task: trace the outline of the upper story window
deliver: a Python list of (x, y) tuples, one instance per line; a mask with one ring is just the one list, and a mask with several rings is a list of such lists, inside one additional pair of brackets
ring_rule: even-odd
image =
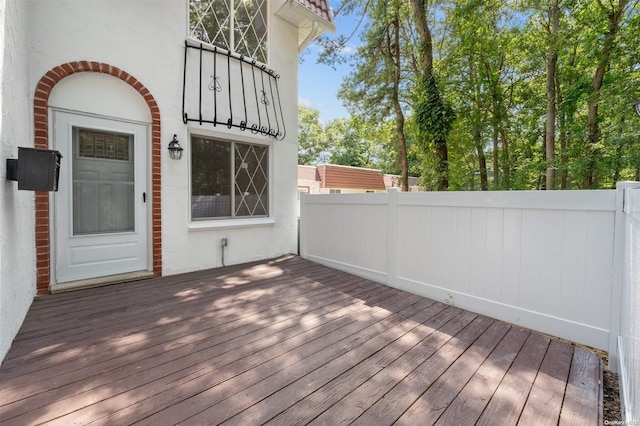
[(223, 48), (254, 59), (262, 63), (267, 63), (267, 0), (189, 0), (189, 36), (210, 44)]

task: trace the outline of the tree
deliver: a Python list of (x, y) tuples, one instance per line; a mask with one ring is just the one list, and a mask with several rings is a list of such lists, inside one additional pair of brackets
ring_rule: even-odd
[(437, 189), (440, 191), (448, 189), (449, 183), (448, 171), (449, 167), (448, 158), (447, 138), (451, 129), (455, 116), (452, 108), (441, 95), (433, 65), (433, 39), (426, 12), (430, 0), (411, 0), (415, 20), (420, 38), (418, 48), (420, 68), (420, 73), (417, 77), (416, 90), (416, 98), (414, 106), (415, 120), (417, 121), (421, 139), (432, 142), (437, 156)]
[(356, 116), (349, 119), (336, 119), (331, 121), (326, 125), (325, 130), (330, 153), (328, 161), (333, 164), (357, 167), (376, 168), (376, 149), (373, 142), (367, 138), (362, 127), (362, 123)]
[(591, 93), (589, 98), (587, 124), (587, 132), (588, 152), (590, 157), (587, 170), (584, 177), (583, 188), (593, 188), (597, 187), (598, 179), (596, 166), (602, 151), (598, 145), (601, 136), (598, 111), (600, 100), (600, 96), (604, 81), (605, 74), (610, 65), (616, 44), (616, 37), (626, 10), (631, 0), (609, 0), (606, 5), (602, 0), (597, 0), (596, 3), (599, 10), (606, 18), (607, 26), (603, 36), (600, 52), (591, 85)]
[(344, 0), (345, 10), (360, 13), (364, 23), (363, 42), (353, 59), (353, 71), (342, 85), (340, 95), (355, 121), (346, 126), (333, 126), (333, 148), (324, 150), (340, 162), (382, 164), (388, 170), (408, 170), (421, 176), (424, 187), (430, 189), (534, 189), (609, 188), (618, 180), (640, 178), (640, 141), (637, 136), (637, 119), (630, 110), (640, 91), (640, 72), (637, 42), (640, 38), (639, 0), (410, 0)]
[(318, 164), (326, 161), (327, 156), (326, 153), (328, 146), (324, 132), (324, 130), (319, 121), (319, 112), (318, 110), (302, 106), (298, 106), (298, 141), (299, 145), (298, 156), (298, 164), (305, 165)]
[(546, 119), (545, 148), (547, 166), (546, 169), (546, 180), (545, 189), (550, 190), (555, 189), (555, 150), (556, 128), (556, 69), (558, 61), (558, 53), (557, 40), (560, 22), (560, 0), (552, 0), (547, 10), (548, 18), (548, 24), (546, 27), (548, 35), (548, 52), (546, 62), (546, 92), (547, 106)]
[(403, 59), (400, 40), (401, 24), (406, 18), (406, 13), (403, 9), (403, 2), (399, 0), (389, 2), (382, 0), (372, 1), (369, 5), (371, 22), (366, 28), (363, 35), (365, 45), (360, 47), (355, 62), (355, 71), (346, 79), (341, 88), (339, 96), (344, 100), (353, 115), (365, 118), (375, 128), (393, 115), (395, 122), (395, 137), (401, 172), (401, 186), (403, 191), (408, 191), (408, 173), (407, 144), (404, 131), (405, 121), (400, 92), (406, 92), (407, 82), (402, 78)]
[(394, 0), (392, 6), (390, 32), (388, 36), (386, 44), (389, 48), (384, 55), (387, 61), (393, 70), (393, 75), (391, 93), (391, 101), (396, 119), (396, 132), (398, 140), (398, 155), (400, 159), (401, 167), (401, 191), (409, 192), (408, 177), (408, 165), (406, 140), (404, 130), (405, 120), (399, 97), (401, 74), (400, 24), (400, 2)]
[[(510, 117), (508, 113), (513, 101), (514, 69), (509, 63), (513, 56), (512, 52), (519, 52), (514, 48), (518, 35), (511, 25), (515, 17), (514, 11), (506, 6), (504, 1), (494, 0), (458, 0), (454, 7), (445, 10), (448, 39), (442, 43), (441, 80), (457, 114), (452, 130), (448, 149), (455, 154), (450, 157), (450, 164), (458, 170), (454, 162), (463, 161), (466, 168), (470, 158), (475, 157), (476, 165), (472, 172), (479, 177), (481, 190), (489, 189), (489, 176), (491, 171), (491, 185), (493, 189), (509, 188), (511, 183), (511, 155), (509, 150), (513, 137), (510, 132)], [(456, 144), (464, 144), (471, 153), (460, 152)], [(491, 169), (487, 162), (490, 155)]]
[(355, 116), (345, 119), (334, 119), (323, 125), (319, 122), (319, 110), (307, 107), (299, 106), (299, 122), (298, 126), (299, 148), (299, 156), (298, 163), (302, 165), (312, 165), (326, 163), (358, 167), (377, 168), (384, 168), (382, 163), (386, 160), (384, 151), (388, 150), (387, 143), (388, 136), (384, 133), (368, 130), (363, 121)]

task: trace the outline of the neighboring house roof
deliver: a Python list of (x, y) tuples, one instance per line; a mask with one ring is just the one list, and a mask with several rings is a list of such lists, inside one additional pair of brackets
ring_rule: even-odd
[[(400, 187), (400, 180), (401, 176), (397, 175), (390, 174), (386, 174), (383, 176), (385, 184), (387, 188), (392, 187)], [(408, 183), (409, 187), (418, 187), (419, 183), (419, 178), (410, 176), (408, 179)]]
[[(382, 190), (388, 189), (394, 187), (400, 187), (400, 176), (391, 174), (382, 174), (380, 170), (337, 165), (325, 164), (317, 166), (303, 165), (298, 165), (298, 182), (310, 182), (308, 181), (318, 182), (320, 188), (339, 189)], [(408, 177), (410, 191), (420, 191), (419, 186), (419, 178), (415, 177)]]
[(324, 164), (317, 166), (322, 188), (342, 188), (372, 190), (386, 190), (382, 174), (379, 170), (345, 166)]
[(298, 165), (298, 180), (313, 181), (320, 181), (320, 177), (316, 166), (312, 166)]

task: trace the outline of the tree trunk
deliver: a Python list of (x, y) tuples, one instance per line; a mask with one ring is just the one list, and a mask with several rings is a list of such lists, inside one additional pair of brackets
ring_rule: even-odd
[[(561, 110), (557, 112), (559, 133), (560, 151), (559, 165), (558, 169), (560, 170), (560, 190), (567, 190), (568, 178), (568, 146), (567, 123), (567, 115), (566, 111)], [(556, 89), (557, 105), (562, 105), (563, 101), (563, 95), (561, 91), (560, 81), (556, 80)]]
[(423, 73), (423, 78), (427, 78), (431, 73), (433, 69), (433, 48), (432, 35), (427, 20), (426, 9), (424, 0), (411, 0), (420, 37), (421, 43), (421, 65)]
[(445, 191), (449, 188), (448, 173), (448, 154), (447, 143), (445, 139), (440, 138), (436, 138), (434, 141), (437, 156), (438, 160), (437, 169), (438, 178), (437, 191)]
[(560, 128), (560, 132), (559, 136), (560, 146), (560, 189), (565, 190), (567, 189), (568, 181), (568, 163), (567, 159), (568, 143), (565, 126), (561, 124)]
[[(556, 94), (558, 109), (557, 113), (558, 121), (560, 149), (559, 169), (560, 171), (560, 189), (563, 190), (569, 189), (569, 151), (571, 139), (568, 132), (570, 124), (575, 123), (575, 100), (569, 105), (564, 105), (565, 99), (559, 77), (556, 81)], [(574, 69), (575, 67), (578, 54), (577, 51), (577, 46), (574, 46), (571, 52), (570, 58), (566, 66), (569, 69)], [(576, 78), (574, 77), (564, 81), (565, 87), (572, 87), (576, 82)]]
[(556, 70), (558, 57), (556, 44), (555, 40), (558, 34), (559, 28), (559, 0), (550, 6), (549, 17), (551, 26), (549, 37), (549, 50), (547, 58), (547, 72), (546, 79), (547, 101), (546, 128), (545, 142), (546, 146), (546, 159), (547, 163), (545, 189), (550, 190), (555, 189), (555, 131), (556, 109)]
[(392, 22), (394, 42), (389, 50), (394, 72), (393, 78), (392, 97), (393, 106), (396, 117), (396, 129), (398, 140), (401, 165), (401, 189), (405, 192), (409, 192), (408, 179), (408, 164), (406, 142), (404, 131), (404, 116), (399, 99), (400, 76), (401, 72), (400, 66), (399, 29), (399, 16), (398, 18), (397, 10)]
[(583, 181), (583, 189), (596, 188), (599, 180), (596, 171), (597, 161), (601, 151), (596, 147), (601, 135), (598, 120), (598, 115), (599, 97), (606, 71), (609, 68), (612, 52), (614, 48), (616, 36), (625, 10), (629, 3), (629, 0), (619, 0), (617, 9), (614, 1), (610, 1), (611, 9), (607, 9), (601, 0), (597, 0), (601, 9), (607, 13), (608, 23), (607, 31), (604, 36), (601, 56), (592, 81), (591, 94), (589, 99), (587, 123), (588, 165)]
[(511, 184), (510, 177), (510, 159), (509, 146), (510, 144), (507, 135), (503, 128), (501, 128), (500, 132), (502, 147), (502, 164), (503, 178), (502, 180), (504, 188), (509, 189)]
[(498, 190), (499, 186), (499, 154), (498, 139), (499, 141), (498, 126), (494, 121), (492, 128), (492, 135), (493, 151), (492, 155), (493, 177), (493, 188)]
[[(446, 111), (447, 107), (445, 101), (441, 97), (433, 70), (433, 47), (432, 34), (427, 21), (426, 4), (427, 0), (411, 0), (412, 5), (420, 37), (420, 44), (419, 49), (420, 55), (420, 62), (422, 69), (422, 82), (426, 92), (424, 96), (431, 99), (433, 102), (438, 104), (436, 107)], [(449, 185), (448, 178), (448, 150), (446, 136), (447, 131), (442, 132), (441, 130), (433, 136), (433, 141), (436, 153), (437, 162), (436, 169), (438, 177), (437, 187), (439, 191), (447, 190)], [(445, 123), (449, 118), (443, 112), (438, 119), (441, 121), (437, 127), (441, 128), (450, 127), (450, 123)]]
[(486, 158), (480, 129), (476, 122), (473, 131), (473, 138), (477, 153), (479, 165), (481, 191), (488, 191), (488, 178)]
[[(614, 173), (612, 183), (612, 188), (610, 189), (615, 189), (616, 187), (616, 181), (617, 183), (620, 179), (620, 163), (621, 162), (617, 161), (615, 163)], [(618, 149), (615, 150), (618, 151)]]

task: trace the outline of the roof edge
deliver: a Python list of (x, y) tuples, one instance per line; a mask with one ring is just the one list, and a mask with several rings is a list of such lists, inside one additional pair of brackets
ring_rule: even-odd
[(304, 25), (298, 20), (292, 18), (292, 11), (299, 15), (308, 22), (315, 22), (324, 30), (321, 32), (328, 31), (332, 33), (336, 32), (336, 27), (333, 21), (333, 17), (330, 9), (328, 9), (327, 19), (307, 6), (303, 4), (298, 0), (286, 0), (282, 6), (277, 10), (275, 14), (285, 20), (300, 28)]

